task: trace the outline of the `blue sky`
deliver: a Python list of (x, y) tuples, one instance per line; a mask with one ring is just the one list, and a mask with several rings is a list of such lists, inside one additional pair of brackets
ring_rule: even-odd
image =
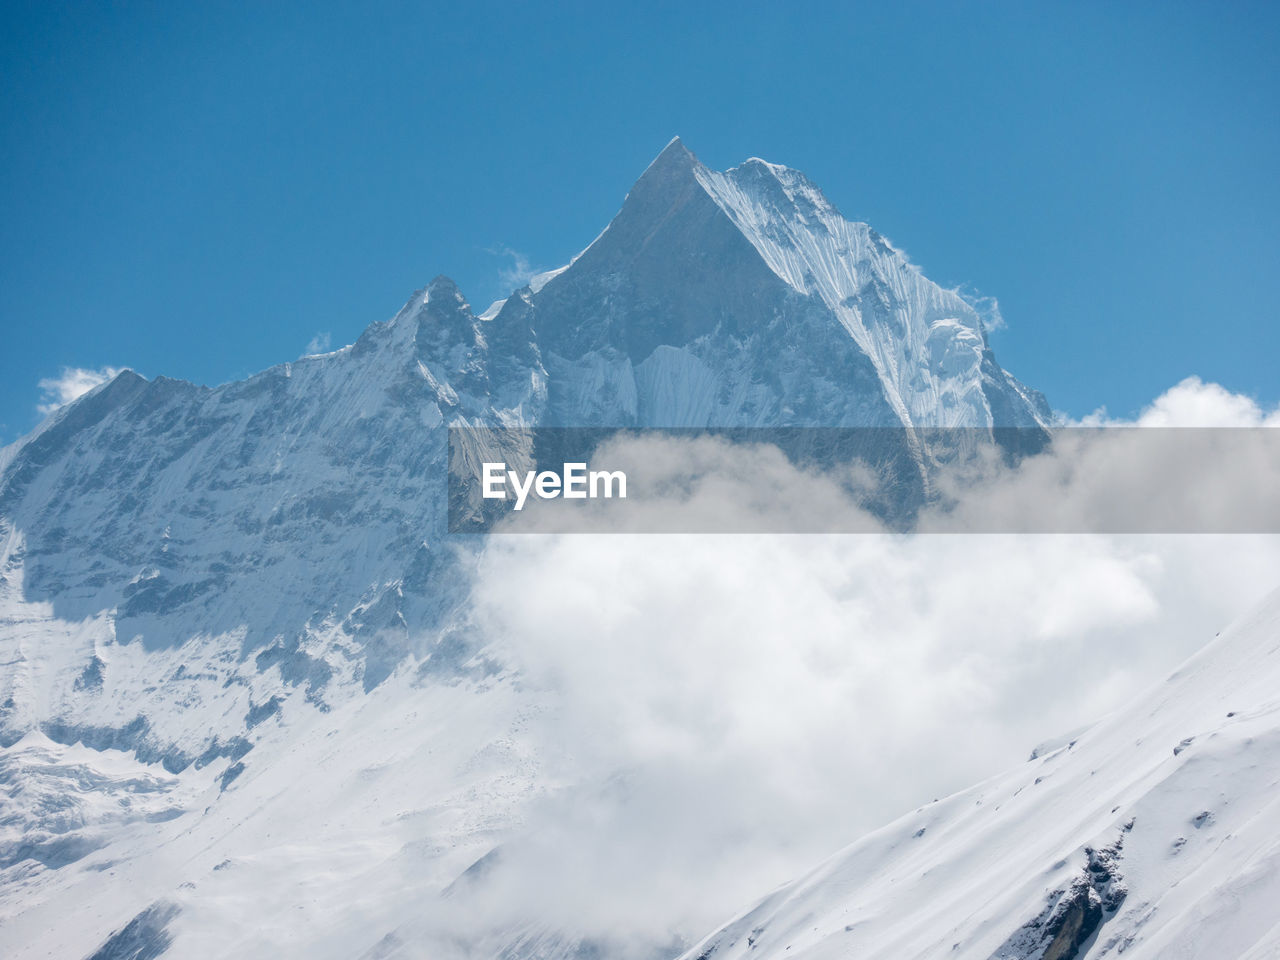
[(452, 276), (478, 308), (501, 294), (517, 252), (536, 268), (559, 265), (598, 234), (649, 161), (675, 133), (708, 164), (723, 168), (755, 154), (805, 170), (849, 217), (866, 220), (908, 252), (932, 279), (998, 296), (1008, 326), (993, 337), (1001, 362), (1067, 412), (1129, 413), (1190, 373), (1275, 403), (1280, 293), (1280, 86), (1275, 55), (1280, 7), (1244, 4), (448, 4), (5, 4), (0, 50), (5, 95), (0, 98), (0, 440), (10, 441), (38, 422), (39, 382), (66, 367), (126, 366), (215, 385), (300, 355), (317, 336), (343, 345), (440, 272)]

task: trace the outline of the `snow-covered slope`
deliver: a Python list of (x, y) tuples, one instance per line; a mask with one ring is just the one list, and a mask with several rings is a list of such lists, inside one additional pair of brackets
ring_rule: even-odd
[(1272, 958), (1280, 956), (1280, 694), (1280, 596), (1278, 591), (1150, 692), (1058, 747), (1001, 776), (917, 810), (850, 846), (802, 878), (781, 888), (686, 953), (683, 960), (833, 960), (837, 958), (1024, 960), (1199, 958)]

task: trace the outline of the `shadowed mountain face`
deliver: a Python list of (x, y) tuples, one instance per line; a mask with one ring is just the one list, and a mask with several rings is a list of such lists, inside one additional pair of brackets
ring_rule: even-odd
[[(933, 284), (870, 227), (846, 221), (802, 174), (755, 159), (725, 173), (707, 170), (677, 139), (646, 170), (607, 229), (574, 261), (477, 317), (452, 281), (439, 276), (388, 322), (373, 323), (353, 345), (214, 388), (126, 372), (52, 415), (35, 433), (0, 452), (0, 742), (10, 746), (37, 729), (55, 743), (124, 750), (175, 773), (217, 766), (223, 788), (239, 775), (261, 735), (300, 704), (320, 713), (367, 695), (407, 662), (424, 682), (490, 671), (466, 614), (467, 572), (477, 545), (447, 537), (447, 426), (490, 422), (511, 426), (1045, 426), (1050, 416), (1043, 400), (997, 366), (978, 315), (962, 298)], [(903, 502), (921, 498), (930, 451), (907, 447), (900, 433), (875, 455), (915, 471), (902, 488)]]

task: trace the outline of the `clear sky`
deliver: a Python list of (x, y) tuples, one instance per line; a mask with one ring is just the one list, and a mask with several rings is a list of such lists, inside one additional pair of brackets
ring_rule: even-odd
[(1064, 411), (1127, 414), (1191, 373), (1273, 404), (1280, 396), (1280, 175), (1280, 6), (1242, 3), (665, 4), (4, 3), (0, 40), (0, 293), (0, 441), (12, 440), (38, 422), (39, 382), (66, 367), (124, 366), (215, 385), (298, 356), (313, 342), (347, 343), (440, 272), (453, 277), (478, 309), (501, 294), (520, 260), (539, 268), (560, 265), (600, 232), (647, 163), (675, 133), (709, 165), (724, 168), (753, 155), (804, 169), (848, 217), (866, 220), (908, 252), (932, 279), (998, 297), (1008, 326), (993, 336), (1000, 361)]

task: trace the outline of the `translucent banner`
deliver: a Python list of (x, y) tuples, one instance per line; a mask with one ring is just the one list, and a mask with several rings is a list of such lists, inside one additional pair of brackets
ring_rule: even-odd
[(468, 426), (449, 429), (449, 528), (451, 533), (907, 533), (1280, 533), (1280, 430), (1261, 428), (1003, 428), (992, 430), (923, 428), (700, 428), (696, 429), (502, 428)]

